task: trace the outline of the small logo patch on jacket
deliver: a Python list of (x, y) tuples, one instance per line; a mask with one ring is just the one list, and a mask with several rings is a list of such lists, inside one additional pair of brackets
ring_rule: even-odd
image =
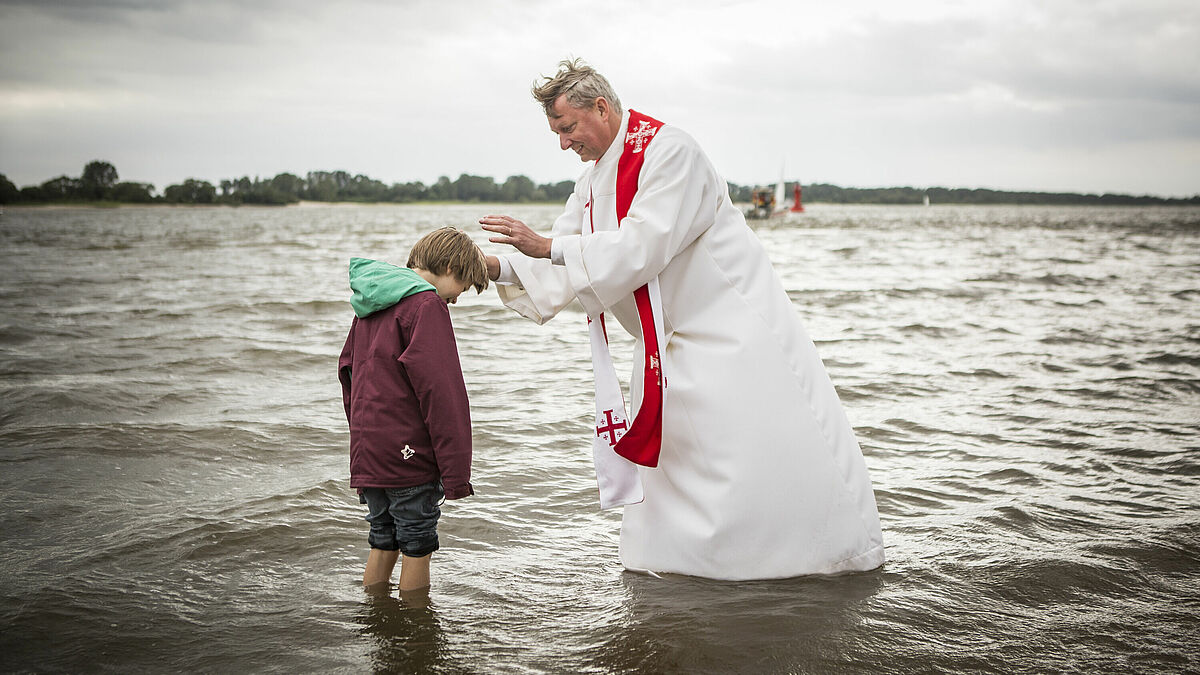
[(415, 453), (407, 443), (402, 451), (402, 455), (405, 460), (410, 459)]

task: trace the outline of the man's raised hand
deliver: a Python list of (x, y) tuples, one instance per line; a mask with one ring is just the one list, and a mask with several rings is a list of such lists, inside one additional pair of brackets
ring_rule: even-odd
[(551, 258), (551, 239), (538, 235), (522, 222), (508, 216), (496, 215), (489, 215), (479, 219), (482, 229), (498, 235), (489, 238), (490, 242), (510, 245), (527, 256), (535, 258)]

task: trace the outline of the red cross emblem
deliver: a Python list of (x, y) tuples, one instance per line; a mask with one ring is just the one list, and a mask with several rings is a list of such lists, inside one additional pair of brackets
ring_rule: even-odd
[(628, 428), (627, 423), (623, 420), (614, 422), (612, 415), (614, 410), (610, 409), (604, 411), (607, 426), (603, 424), (596, 427), (597, 437), (606, 434), (610, 435), (608, 441), (611, 446), (615, 446), (621, 435), (617, 431), (624, 432)]

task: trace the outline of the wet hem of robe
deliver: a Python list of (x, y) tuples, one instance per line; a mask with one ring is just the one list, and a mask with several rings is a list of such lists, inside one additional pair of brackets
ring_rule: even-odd
[(881, 543), (862, 553), (833, 563), (820, 570), (807, 572), (790, 573), (785, 575), (774, 576), (719, 577), (690, 572), (659, 570), (654, 570), (623, 565), (626, 571), (656, 577), (664, 575), (678, 575), (722, 581), (751, 581), (787, 579), (808, 576), (831, 576), (872, 571), (882, 566), (885, 561), (884, 548)]

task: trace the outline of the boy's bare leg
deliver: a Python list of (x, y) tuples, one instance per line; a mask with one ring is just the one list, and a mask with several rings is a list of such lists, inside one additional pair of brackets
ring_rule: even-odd
[(369, 553), (363, 577), (363, 586), (366, 588), (389, 583), (400, 552), (372, 548)]
[(399, 589), (402, 593), (430, 587), (430, 567), (431, 553), (420, 557), (412, 557), (404, 555), (401, 560), (401, 570), (399, 584)]

